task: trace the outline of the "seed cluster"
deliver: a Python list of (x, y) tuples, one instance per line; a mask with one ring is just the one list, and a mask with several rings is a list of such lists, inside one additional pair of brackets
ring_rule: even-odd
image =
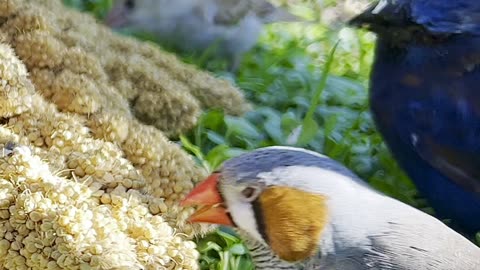
[[(52, 174), (48, 165), (41, 160), (40, 156), (34, 155), (29, 147), (19, 146), (11, 150), (4, 148), (3, 156), (0, 160), (0, 217), (0, 264), (3, 269), (170, 269), (197, 269), (198, 253), (195, 249), (195, 244), (173, 229), (161, 215), (153, 215), (148, 206), (150, 198), (134, 188), (128, 189), (122, 185), (118, 185), (114, 188), (103, 189), (103, 185), (94, 181), (72, 181)], [(3, 136), (9, 130), (2, 129), (0, 132)]]
[(29, 1), (25, 0), (0, 0), (0, 32), (6, 41), (13, 46), (17, 55), (24, 63), (30, 72), (31, 79), (41, 94), (64, 112), (72, 112), (84, 115), (102, 114), (106, 111), (114, 111), (128, 117), (135, 117), (147, 124), (155, 126), (169, 136), (178, 135), (194, 126), (202, 108), (221, 108), (230, 114), (242, 114), (250, 108), (240, 91), (228, 82), (214, 77), (180, 61), (173, 55), (159, 50), (158, 46), (116, 34), (89, 15), (78, 12), (63, 6), (60, 0)]

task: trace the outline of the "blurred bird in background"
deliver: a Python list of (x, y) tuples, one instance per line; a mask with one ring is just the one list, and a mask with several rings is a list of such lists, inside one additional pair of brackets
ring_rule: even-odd
[(214, 48), (214, 56), (228, 61), (230, 70), (236, 70), (243, 54), (254, 46), (260, 34), (264, 24), (279, 22), (300, 21), (300, 18), (281, 8), (276, 6), (265, 0), (117, 0), (106, 18), (106, 24), (114, 28), (120, 28), (127, 27), (133, 30), (145, 31), (153, 34), (161, 43), (166, 44), (184, 52), (204, 52), (208, 49)]
[(305, 149), (289, 147), (265, 147), (227, 160), (220, 169), (198, 185), (182, 202), (183, 206), (196, 205), (201, 207), (189, 219), (193, 222), (206, 222), (226, 225), (236, 228), (250, 250), (256, 269), (313, 270), (327, 269), (356, 270), (467, 270), (480, 269), (480, 248), (435, 218), (406, 204), (377, 192), (341, 164), (327, 157)]
[(366, 28), (376, 33), (378, 37), (375, 58), (371, 77), (370, 102), (372, 112), (378, 128), (397, 161), (415, 183), (420, 193), (425, 196), (441, 218), (451, 219), (455, 228), (470, 234), (480, 230), (480, 0), (439, 0), (435, 1), (417, 0), (381, 0), (350, 21), (352, 25)]
[(351, 16), (357, 15), (360, 11), (365, 9), (373, 0), (338, 0), (334, 1), (324, 0), (317, 0), (316, 2), (319, 8), (321, 15), (320, 21), (324, 24), (328, 25), (333, 29), (345, 27), (345, 23), (353, 17)]

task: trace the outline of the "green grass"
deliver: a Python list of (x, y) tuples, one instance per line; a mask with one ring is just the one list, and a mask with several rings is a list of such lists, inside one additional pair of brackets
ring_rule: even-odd
[[(224, 71), (224, 63), (217, 61), (208, 61), (205, 56), (182, 55), (184, 60), (229, 79), (243, 89), (247, 97), (254, 105), (254, 109), (244, 117), (225, 116), (221, 111), (207, 111), (202, 115), (196, 128), (188, 134), (181, 136), (182, 146), (210, 170), (217, 168), (226, 159), (259, 147), (274, 145), (290, 145), (302, 147), (326, 154), (344, 164), (380, 191), (430, 213), (432, 211), (418, 195), (414, 186), (398, 167), (375, 128), (368, 107), (368, 79), (373, 57), (374, 38), (373, 34), (346, 28), (331, 30), (327, 25), (315, 24), (281, 24), (268, 26), (257, 46), (245, 56), (236, 76)], [(198, 241), (198, 248), (202, 255), (200, 264), (203, 269), (253, 269), (246, 250), (239, 239), (228, 229), (222, 229)], [(80, 9), (90, 11), (100, 18), (104, 15), (110, 4), (108, 0), (64, 0)], [(293, 10), (309, 18), (315, 18), (316, 13), (306, 4), (299, 4)], [(152, 37), (131, 33), (147, 40)], [(477, 237), (480, 244), (480, 233)]]

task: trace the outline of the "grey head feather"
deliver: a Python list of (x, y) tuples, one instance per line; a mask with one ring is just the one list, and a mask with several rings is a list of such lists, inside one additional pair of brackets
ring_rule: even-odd
[(253, 181), (255, 181), (260, 173), (270, 172), (277, 168), (295, 166), (316, 167), (332, 171), (350, 178), (354, 181), (366, 186), (366, 183), (340, 163), (328, 157), (298, 148), (288, 147), (264, 147), (238, 156), (229, 160), (224, 163), (221, 171), (226, 178), (233, 179), (239, 183)]

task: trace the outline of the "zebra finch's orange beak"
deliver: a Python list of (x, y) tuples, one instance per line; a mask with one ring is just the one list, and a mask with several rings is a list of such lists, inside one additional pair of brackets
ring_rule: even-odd
[(220, 174), (218, 173), (214, 173), (194, 188), (180, 203), (181, 206), (200, 206), (200, 208), (187, 220), (191, 222), (220, 224), (219, 225), (235, 226), (234, 225), (224, 205), (224, 201), (217, 187)]

